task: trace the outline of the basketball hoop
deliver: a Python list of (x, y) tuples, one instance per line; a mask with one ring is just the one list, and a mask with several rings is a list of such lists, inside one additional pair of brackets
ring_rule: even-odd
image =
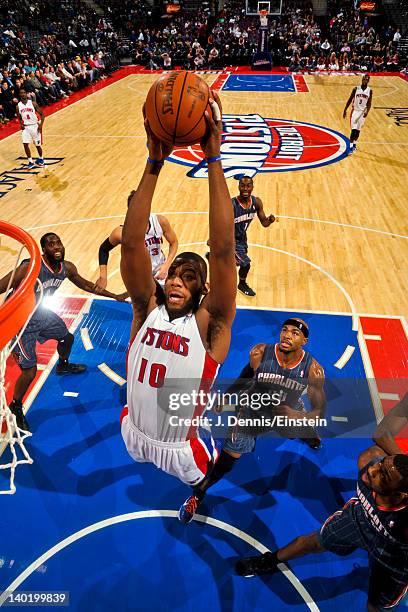
[[(6, 222), (0, 221), (0, 237), (5, 235), (17, 241), (22, 245), (18, 254), (4, 299), (0, 306), (0, 437), (0, 457), (10, 447), (11, 461), (4, 463), (0, 463), (0, 469), (10, 469), (10, 488), (6, 490), (0, 490), (0, 494), (6, 493), (10, 494), (15, 493), (14, 476), (17, 465), (34, 462), (24, 446), (24, 439), (32, 434), (19, 429), (14, 416), (7, 405), (5, 390), (5, 373), (7, 360), (22, 334), (36, 307), (34, 287), (40, 270), (41, 260), (39, 248), (33, 238), (24, 230)], [(10, 298), (6, 299), (13, 282), (16, 270), (19, 264), (21, 255), (25, 248), (28, 252), (30, 259), (27, 272), (23, 280)], [(21, 451), (23, 458), (17, 457), (17, 448)], [(9, 342), (16, 336), (14, 343)]]
[(260, 19), (260, 23), (261, 27), (267, 27), (268, 23), (268, 17), (267, 19), (268, 13), (268, 11), (264, 9), (260, 9), (259, 12)]

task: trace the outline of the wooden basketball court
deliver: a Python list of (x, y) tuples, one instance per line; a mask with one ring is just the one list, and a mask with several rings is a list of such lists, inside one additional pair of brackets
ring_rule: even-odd
[[(368, 444), (377, 420), (407, 392), (408, 333), (404, 317), (406, 305), (408, 127), (396, 125), (386, 108), (408, 107), (408, 83), (399, 76), (372, 76), (373, 106), (354, 155), (348, 155), (349, 121), (341, 119), (345, 102), (362, 77), (354, 75), (276, 75), (274, 91), (268, 91), (268, 77), (241, 73), (235, 75), (208, 73), (202, 77), (220, 87), (224, 113), (239, 119), (254, 115), (266, 124), (273, 151), (254, 177), (254, 194), (263, 198), (266, 214), (273, 213), (280, 219), (267, 230), (255, 219), (249, 230), (251, 269), (248, 281), (258, 294), (253, 299), (237, 294), (238, 306), (229, 354), (221, 376), (234, 379), (248, 359), (248, 348), (258, 341), (274, 342), (290, 309), (304, 316), (313, 331), (307, 348), (325, 368), (328, 403), (323, 449), (317, 453), (296, 440), (260, 440), (256, 451), (243, 459), (241, 469), (217, 484), (188, 530), (175, 519), (184, 494), (180, 484), (149, 464), (135, 464), (127, 454), (119, 434), (119, 415), (125, 400), (125, 358), (132, 312), (128, 303), (89, 299), (66, 280), (53, 306), (76, 337), (71, 360), (88, 364), (85, 376), (57, 377), (55, 341), (37, 345), (38, 372), (24, 403), (33, 433), (27, 445), (35, 464), (18, 466), (16, 474), (17, 495), (3, 497), (2, 572), (0, 604), (20, 587), (31, 592), (63, 591), (73, 609), (124, 609), (134, 606), (135, 584), (141, 606), (186, 610), (241, 610), (243, 600), (252, 608), (304, 610), (362, 609), (366, 604), (367, 556), (358, 550), (347, 558), (324, 555), (300, 561), (276, 576), (246, 582), (232, 572), (237, 558), (272, 549), (307, 530), (316, 530), (355, 490), (356, 457)], [(98, 279), (98, 246), (124, 218), (128, 193), (137, 186), (147, 156), (141, 111), (146, 94), (157, 75), (128, 68), (90, 91), (82, 91), (57, 107), (49, 108), (44, 130), (46, 169), (27, 170), (19, 131), (0, 140), (0, 183), (1, 217), (26, 229), (38, 240), (47, 231), (59, 233), (66, 247), (66, 258), (74, 262), (84, 278)], [(208, 235), (208, 181), (186, 175), (197, 174), (195, 150), (175, 154), (162, 170), (153, 209), (168, 216), (183, 247), (205, 254)], [(16, 242), (0, 239), (0, 274), (11, 269), (17, 253)], [(114, 249), (110, 257), (108, 290), (123, 292), (119, 269), (120, 249)], [(285, 171), (284, 134), (298, 134), (289, 149), (303, 149), (291, 171)], [(9, 359), (5, 388), (9, 402), (20, 369)], [(232, 196), (239, 192), (236, 179), (227, 179)], [(8, 473), (1, 471), (0, 489), (8, 487)], [(250, 152), (254, 135), (241, 140)]]
[[(280, 220), (265, 230), (256, 219), (249, 230), (250, 252), (252, 267), (248, 280), (257, 293), (256, 299), (238, 295), (238, 305), (313, 310), (402, 315), (406, 312), (407, 254), (407, 213), (408, 127), (396, 125), (384, 107), (408, 107), (408, 83), (398, 76), (373, 76), (370, 82), (373, 92), (373, 107), (361, 134), (357, 152), (333, 164), (292, 172), (263, 172), (254, 177), (254, 194), (262, 198), (266, 212), (276, 214)], [(128, 193), (136, 187), (147, 157), (141, 111), (147, 91), (157, 74), (129, 74), (47, 117), (44, 129), (44, 153), (46, 158), (62, 158), (50, 162), (46, 171), (12, 173), (24, 161), (20, 135), (16, 133), (0, 141), (0, 163), (4, 188), (1, 217), (27, 229), (38, 239), (45, 231), (56, 231), (66, 246), (66, 258), (74, 262), (83, 276), (96, 280), (98, 247), (116, 225), (122, 222)], [(352, 88), (361, 82), (361, 76), (305, 75), (308, 92), (221, 91), (224, 113), (241, 115), (257, 113), (263, 117), (294, 120), (324, 126), (349, 136), (349, 120), (342, 118), (343, 108)], [(188, 178), (186, 166), (167, 162), (161, 174), (153, 209), (167, 214), (178, 235), (180, 244), (199, 243), (191, 248), (203, 254), (206, 250), (208, 189), (206, 180)], [(111, 255), (109, 290), (120, 292), (123, 288), (119, 270), (120, 249)], [(5, 273), (10, 267), (9, 247), (2, 242), (1, 273)], [(238, 193), (236, 179), (228, 179), (231, 196)], [(77, 289), (66, 281), (63, 292), (76, 293)], [(210, 85), (217, 79), (217, 74), (204, 74)]]

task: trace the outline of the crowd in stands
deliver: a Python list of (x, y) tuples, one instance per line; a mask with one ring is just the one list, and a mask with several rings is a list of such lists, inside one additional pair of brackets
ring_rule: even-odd
[(306, 70), (355, 71), (371, 72), (382, 71), (398, 71), (406, 66), (406, 58), (400, 58), (398, 51), (398, 44), (402, 36), (400, 30), (392, 25), (370, 17), (355, 8), (354, 2), (329, 2), (329, 16), (318, 23), (313, 16), (310, 8), (308, 12), (293, 9), (285, 18), (289, 27), (282, 32), (282, 23), (277, 23), (276, 32), (282, 44), (283, 58), (290, 71)]
[[(14, 0), (11, 10), (6, 0), (0, 0), (0, 121), (5, 122), (15, 117), (15, 104), (22, 86), (41, 107), (69, 95), (73, 91), (106, 77), (118, 64), (121, 57), (130, 56), (133, 62), (152, 70), (179, 67), (187, 69), (213, 69), (233, 65), (249, 65), (257, 47), (259, 17), (246, 15), (243, 0), (226, 0), (223, 9), (216, 14), (205, 1), (199, 11), (167, 15), (155, 12), (144, 0), (98, 0), (101, 16), (80, 0), (63, 0), (57, 3), (46, 0)], [(312, 4), (306, 0), (284, 0), (282, 15), (269, 17), (269, 46), (275, 65), (286, 66), (292, 71), (306, 70), (357, 71), (398, 71), (406, 68), (406, 58), (400, 58), (397, 47), (402, 35), (399, 28), (359, 12), (353, 0), (329, 0), (329, 16), (317, 19), (313, 14)]]
[[(329, 4), (329, 16), (317, 20), (313, 14), (312, 3), (302, 0), (291, 2), (287, 0), (283, 4), (282, 16), (269, 17), (269, 47), (272, 52), (275, 65), (286, 66), (292, 71), (304, 70), (363, 71), (398, 71), (406, 65), (406, 58), (400, 58), (397, 48), (402, 35), (399, 29), (377, 18), (367, 16), (355, 7), (355, 2), (351, 0), (332, 0)], [(136, 11), (134, 2), (126, 0), (120, 13), (122, 29), (128, 40), (128, 51), (134, 62), (150, 69), (167, 68), (178, 66), (188, 69), (208, 69), (236, 65), (249, 65), (257, 47), (259, 17), (247, 15), (242, 0), (227, 0), (222, 11), (213, 20), (207, 7), (195, 13), (168, 17), (164, 15), (159, 19), (139, 0)]]
[(11, 11), (0, 3), (0, 122), (4, 124), (16, 117), (16, 105), (18, 101), (20, 89), (25, 89), (31, 98), (41, 106), (45, 106), (68, 96), (73, 92), (108, 76), (119, 64), (118, 59), (119, 47), (117, 34), (106, 20), (98, 16), (78, 0), (73, 0), (61, 5), (43, 0), (16, 0)]

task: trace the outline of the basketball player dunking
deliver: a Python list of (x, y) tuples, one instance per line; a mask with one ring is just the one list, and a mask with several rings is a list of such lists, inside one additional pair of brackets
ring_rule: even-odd
[[(13, 394), (13, 399), (9, 407), (15, 416), (19, 428), (28, 431), (29, 427), (24, 414), (22, 402), (25, 395), (37, 372), (36, 342), (43, 343), (50, 339), (58, 340), (57, 348), (59, 359), (56, 369), (57, 375), (68, 374), (78, 374), (86, 371), (86, 365), (70, 363), (69, 358), (74, 340), (74, 336), (69, 332), (65, 323), (58, 315), (41, 303), (34, 313), (22, 335), (15, 347), (13, 354), (22, 372), (16, 382)], [(76, 267), (73, 263), (65, 260), (65, 249), (59, 237), (54, 233), (47, 233), (42, 236), (40, 242), (42, 249), (41, 267), (38, 278), (43, 288), (43, 297), (52, 296), (66, 278), (81, 289), (94, 294), (93, 283), (80, 276)], [(24, 260), (14, 273), (10, 272), (0, 280), (0, 295), (6, 291), (12, 277), (11, 288), (15, 291), (26, 275), (29, 260)], [(119, 296), (103, 290), (102, 295), (122, 301), (123, 296)], [(37, 282), (36, 289), (36, 298), (41, 297)]]
[[(162, 470), (189, 485), (195, 485), (203, 479), (219, 455), (210, 435), (203, 436), (191, 419), (199, 417), (205, 411), (206, 401), (196, 401), (198, 391), (208, 392), (221, 364), (228, 354), (235, 311), (236, 285), (234, 246), (233, 217), (229, 194), (222, 168), (220, 153), (222, 124), (219, 98), (214, 94), (215, 101), (211, 100), (212, 115), (205, 113), (209, 134), (201, 144), (208, 166), (209, 196), (209, 229), (213, 256), (210, 263), (211, 291), (207, 294), (206, 286), (207, 264), (201, 256), (191, 252), (181, 253), (172, 261), (163, 290), (153, 279), (150, 258), (145, 242), (145, 229), (148, 223), (154, 191), (165, 159), (171, 152), (172, 146), (158, 140), (151, 132), (146, 118), (145, 123), (149, 156), (144, 173), (129, 206), (123, 227), (121, 273), (134, 307), (127, 367), (127, 405), (121, 415), (121, 430), (128, 451), (135, 461), (152, 463)], [(170, 403), (171, 396), (179, 396), (183, 392), (184, 402), (177, 409)]]
[[(27, 93), (24, 89), (20, 89), (20, 100), (16, 106), (17, 116), (20, 122), (22, 133), (22, 140), (24, 148), (28, 161), (28, 168), (31, 169), (36, 166), (44, 167), (45, 163), (43, 159), (42, 142), (42, 130), (45, 118), (43, 111), (36, 103), (28, 99)], [(34, 144), (37, 149), (39, 157), (35, 164), (32, 157), (29, 144)], [(41, 117), (39, 122), (38, 115)]]
[(358, 139), (366, 118), (371, 108), (373, 95), (371, 89), (368, 85), (370, 79), (369, 75), (365, 74), (362, 79), (361, 86), (353, 88), (352, 92), (347, 102), (343, 112), (343, 118), (346, 117), (347, 110), (352, 102), (352, 110), (350, 120), (351, 129), (350, 140), (351, 147), (349, 152), (353, 154), (356, 150), (356, 142)]
[[(153, 276), (162, 286), (167, 276), (168, 270), (177, 253), (178, 245), (178, 240), (176, 235), (168, 220), (164, 215), (150, 213), (147, 230), (145, 237), (145, 244), (150, 256)], [(112, 249), (121, 244), (122, 238), (122, 232), (123, 224), (114, 229), (106, 240), (100, 245), (98, 254), (99, 262), (100, 275), (95, 285), (96, 291), (105, 289), (107, 285), (107, 266), (109, 258), (109, 254)], [(169, 244), (169, 250), (167, 259), (162, 249), (163, 236)], [(136, 191), (132, 191), (128, 198), (128, 207), (135, 192)]]
[[(302, 350), (309, 337), (309, 328), (302, 319), (290, 318), (285, 321), (282, 327), (279, 343), (269, 344), (258, 344), (252, 348), (249, 354), (249, 362), (242, 371), (239, 377), (225, 392), (225, 398), (245, 391), (245, 397), (250, 399), (246, 403), (246, 407), (238, 410), (239, 417), (246, 419), (250, 423), (252, 419), (262, 416), (268, 418), (279, 411), (279, 407), (272, 403), (272, 398), (280, 397), (280, 405), (285, 407), (283, 412), (292, 418), (300, 418), (307, 415), (308, 419), (324, 416), (326, 401), (324, 389), (324, 374), (323, 369), (308, 351)], [(236, 462), (243, 454), (252, 452), (255, 447), (257, 435), (270, 432), (270, 428), (254, 428), (249, 425), (239, 428), (234, 427), (225, 439), (220, 457), (212, 472), (198, 485), (194, 487), (192, 495), (180, 511), (180, 520), (186, 524), (192, 520), (195, 512), (206, 494), (207, 490), (232, 470)], [(312, 448), (320, 448), (320, 439), (315, 429), (311, 426), (277, 428), (278, 433), (284, 437), (294, 438), (299, 437)], [(260, 411), (258, 406), (256, 411), (250, 408), (251, 396), (271, 397), (271, 404)], [(301, 397), (306, 390), (313, 410), (306, 413)]]
[(308, 535), (301, 535), (279, 550), (240, 560), (236, 565), (237, 573), (245, 577), (276, 572), (278, 564), (301, 556), (329, 551), (341, 556), (347, 555), (358, 549), (367, 550), (369, 559), (369, 572), (367, 608), (369, 612), (385, 611), (397, 606), (408, 590), (408, 457), (403, 454), (385, 455), (379, 447), (373, 446), (361, 453), (358, 459), (358, 468), (357, 495), (349, 500), (343, 507), (327, 518), (320, 530)]
[[(263, 227), (269, 227), (276, 219), (273, 214), (266, 216), (261, 199), (252, 195), (254, 183), (251, 177), (242, 177), (239, 182), (239, 195), (231, 199), (234, 213), (235, 247), (235, 254), (236, 264), (239, 268), (238, 276), (239, 276), (238, 290), (248, 297), (254, 297), (257, 293), (248, 285), (246, 281), (251, 265), (251, 260), (248, 255), (247, 232), (249, 226), (256, 214), (257, 215)], [(209, 255), (207, 252), (207, 259)]]

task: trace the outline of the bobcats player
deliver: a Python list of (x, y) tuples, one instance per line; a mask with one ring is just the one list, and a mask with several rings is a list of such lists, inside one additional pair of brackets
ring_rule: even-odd
[(341, 556), (349, 555), (357, 549), (367, 550), (369, 561), (369, 570), (367, 610), (372, 612), (389, 610), (397, 606), (408, 590), (408, 458), (405, 454), (384, 455), (384, 451), (375, 445), (360, 453), (358, 460), (358, 475), (356, 495), (341, 508), (328, 517), (319, 530), (307, 535), (301, 535), (285, 546), (276, 551), (242, 559), (236, 565), (236, 570), (239, 575), (247, 577), (262, 574), (271, 574), (277, 571), (277, 565), (308, 554), (322, 553), (328, 551)]
[[(228, 354), (235, 311), (236, 285), (234, 251), (233, 215), (227, 186), (221, 164), (220, 152), (222, 123), (218, 97), (214, 93), (215, 101), (211, 100), (212, 116), (206, 112), (208, 136), (200, 143), (208, 164), (209, 198), (209, 225), (213, 256), (210, 263), (211, 291), (207, 294), (206, 284), (207, 266), (205, 260), (195, 253), (187, 252), (179, 254), (171, 264), (163, 290), (152, 278), (150, 257), (145, 243), (145, 230), (149, 218), (152, 200), (165, 158), (171, 153), (172, 147), (155, 139), (145, 119), (149, 157), (137, 190), (131, 200), (123, 227), (121, 269), (124, 282), (131, 297), (134, 313), (128, 354), (127, 405), (122, 413), (122, 434), (128, 451), (135, 461), (152, 463), (167, 473), (190, 485), (196, 485), (205, 477), (218, 455), (210, 435), (203, 435), (194, 422), (205, 410), (206, 400), (196, 400), (198, 391), (208, 392), (221, 364)], [(175, 411), (172, 405), (172, 396), (183, 395), (185, 400)]]
[[(235, 254), (236, 264), (239, 268), (238, 275), (239, 277), (238, 290), (248, 297), (254, 297), (256, 294), (246, 281), (251, 265), (251, 260), (248, 255), (247, 232), (249, 226), (255, 216), (257, 215), (263, 227), (269, 227), (276, 219), (273, 214), (266, 216), (261, 199), (252, 195), (253, 187), (253, 180), (249, 177), (242, 177), (239, 182), (239, 195), (231, 199), (232, 203), (234, 215), (235, 247)], [(208, 260), (209, 254), (206, 255)]]
[[(22, 132), (22, 140), (24, 148), (28, 161), (28, 168), (31, 169), (36, 166), (44, 167), (45, 163), (43, 159), (42, 142), (42, 132), (45, 116), (42, 110), (36, 103), (29, 99), (25, 90), (21, 88), (20, 93), (20, 100), (17, 105), (16, 110), (18, 119), (19, 119)], [(34, 144), (37, 149), (39, 157), (34, 165), (33, 157), (31, 157), (30, 144)], [(37, 112), (40, 117), (40, 121), (38, 120)]]
[[(300, 418), (307, 415), (308, 419), (323, 416), (326, 404), (324, 388), (324, 373), (322, 368), (309, 352), (303, 349), (309, 335), (308, 325), (301, 319), (291, 318), (285, 321), (282, 327), (279, 343), (269, 344), (259, 344), (252, 348), (249, 355), (250, 359), (238, 378), (224, 394), (236, 394), (246, 390), (246, 396), (250, 399), (252, 394), (274, 397), (280, 396), (280, 404), (285, 406), (285, 413), (292, 418)], [(255, 447), (257, 433), (265, 433), (265, 428), (244, 427), (239, 429), (235, 428), (225, 440), (220, 457), (213, 471), (193, 491), (192, 495), (181, 510), (180, 517), (183, 523), (189, 523), (208, 489), (230, 471), (242, 454), (252, 452)], [(279, 428), (277, 432), (286, 437), (299, 437), (312, 448), (320, 448), (320, 439), (316, 431), (311, 427), (301, 427), (295, 428)], [(239, 410), (239, 416), (250, 421), (254, 417), (270, 417), (275, 405), (272, 401), (271, 405), (255, 412), (249, 408)], [(302, 415), (304, 408), (301, 396), (307, 390), (313, 410)]]
[[(156, 280), (163, 286), (169, 268), (176, 255), (178, 247), (178, 239), (166, 216), (150, 213), (145, 239), (145, 244), (150, 256), (153, 275)], [(122, 232), (123, 224), (114, 229), (106, 240), (99, 246), (99, 277), (95, 285), (96, 291), (105, 289), (107, 285), (107, 267), (110, 251), (121, 243), (122, 239)], [(163, 236), (169, 244), (169, 250), (167, 259), (162, 249)], [(128, 199), (128, 206), (135, 192), (132, 191)]]
[[(50, 339), (58, 340), (57, 350), (59, 355), (59, 361), (56, 368), (56, 374), (77, 374), (86, 371), (86, 365), (70, 363), (69, 358), (74, 340), (74, 336), (69, 332), (64, 322), (58, 315), (41, 304), (34, 313), (14, 350), (14, 356), (21, 370), (20, 376), (16, 382), (13, 395), (13, 400), (9, 407), (15, 416), (19, 428), (28, 431), (29, 427), (24, 415), (22, 402), (25, 394), (35, 377), (37, 369), (36, 342), (43, 343)], [(80, 276), (75, 265), (71, 262), (65, 260), (65, 249), (59, 237), (54, 233), (46, 233), (41, 238), (42, 257), (40, 272), (38, 278), (42, 285), (44, 297), (52, 296), (66, 278), (83, 290), (94, 293), (93, 283)], [(11, 285), (12, 289), (16, 289), (25, 277), (28, 264), (27, 260), (22, 262), (16, 271)], [(0, 280), (0, 294), (4, 293), (7, 289), (12, 273), (12, 271)], [(122, 300), (122, 296), (117, 296), (107, 291), (102, 291), (103, 296)], [(36, 297), (40, 297), (40, 291), (37, 283), (36, 290)]]
[(346, 117), (347, 110), (352, 102), (352, 109), (350, 121), (351, 127), (350, 142), (351, 146), (350, 153), (356, 152), (356, 142), (358, 139), (366, 118), (371, 108), (372, 102), (372, 91), (368, 84), (370, 79), (369, 75), (365, 74), (362, 79), (361, 86), (353, 88), (352, 92), (347, 102), (343, 112), (343, 118)]

